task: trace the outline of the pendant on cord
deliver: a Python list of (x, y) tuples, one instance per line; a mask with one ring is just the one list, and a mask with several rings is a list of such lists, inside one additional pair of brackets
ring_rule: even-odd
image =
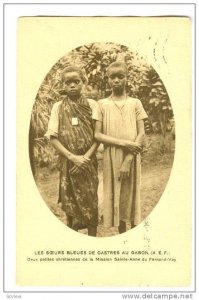
[(77, 117), (73, 117), (72, 120), (72, 125), (75, 126), (79, 124), (78, 118)]

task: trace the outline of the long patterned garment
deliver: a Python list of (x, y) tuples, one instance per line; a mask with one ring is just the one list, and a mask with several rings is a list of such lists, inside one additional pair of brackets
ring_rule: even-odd
[[(98, 198), (97, 193), (98, 183), (97, 164), (97, 160), (95, 156), (90, 160), (89, 168), (77, 174), (71, 174), (71, 169), (74, 165), (73, 163), (62, 156), (60, 156), (60, 185), (59, 200), (62, 204), (62, 208), (68, 216), (72, 216), (79, 224), (97, 226), (98, 220)], [(93, 145), (93, 127), (92, 112), (87, 99), (82, 98), (77, 102), (68, 99), (67, 96), (63, 96), (63, 99), (59, 107), (59, 133), (58, 137), (61, 143), (72, 153), (76, 155), (84, 155), (88, 149)], [(74, 118), (79, 121), (77, 125), (72, 125)]]

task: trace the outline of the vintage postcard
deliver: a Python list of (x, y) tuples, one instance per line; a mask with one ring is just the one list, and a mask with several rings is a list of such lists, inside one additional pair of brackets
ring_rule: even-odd
[(164, 289), (191, 290), (194, 284), (193, 253), (192, 137), (192, 20), (186, 17), (43, 17), (19, 17), (17, 27), (17, 192), (16, 285), (20, 287), (83, 288), (103, 288)]

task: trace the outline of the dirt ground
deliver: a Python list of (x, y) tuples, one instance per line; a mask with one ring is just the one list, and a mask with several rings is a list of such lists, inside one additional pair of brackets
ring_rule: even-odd
[[(172, 166), (174, 153), (174, 142), (171, 137), (167, 138), (166, 146), (162, 149), (161, 141), (156, 139), (158, 137), (150, 137), (148, 140), (149, 149), (142, 156), (141, 198), (141, 216), (143, 221), (147, 217), (154, 208), (160, 199), (169, 178)], [(45, 168), (39, 170), (37, 177), (36, 183), (43, 199), (54, 215), (66, 225), (66, 218), (64, 213), (57, 203), (58, 196), (59, 174), (56, 170), (52, 171)], [(103, 193), (102, 178), (103, 174), (102, 167), (102, 160), (99, 158), (99, 186), (98, 190), (99, 200), (99, 224), (97, 232), (97, 237), (105, 237), (118, 234), (117, 228), (113, 227), (109, 229), (104, 228), (102, 223), (103, 205)], [(84, 234), (87, 234), (87, 229), (79, 231)]]

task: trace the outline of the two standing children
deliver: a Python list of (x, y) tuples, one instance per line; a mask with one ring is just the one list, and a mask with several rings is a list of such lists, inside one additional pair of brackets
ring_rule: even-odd
[[(56, 148), (60, 155), (60, 177), (59, 200), (62, 204), (62, 208), (65, 212), (67, 216), (67, 225), (77, 231), (79, 227), (75, 224), (80, 223), (87, 226), (89, 235), (96, 236), (98, 217), (98, 205), (97, 190), (98, 186), (97, 165), (95, 154), (99, 141), (104, 144), (103, 172), (104, 202), (103, 214), (104, 218), (104, 226), (108, 227), (117, 226), (120, 234), (126, 231), (126, 224), (130, 222), (132, 228), (140, 222), (140, 153), (145, 132), (143, 119), (148, 118), (139, 99), (132, 98), (127, 96), (125, 87), (126, 87), (128, 70), (126, 64), (119, 62), (115, 62), (109, 66), (107, 72), (112, 92), (111, 96), (105, 99), (99, 100), (97, 104), (94, 100), (86, 99), (82, 96), (81, 92), (84, 82), (84, 78), (81, 69), (74, 67), (69, 67), (64, 70), (63, 77), (65, 95), (61, 96), (60, 101), (53, 106), (46, 136), (50, 138), (52, 145)], [(95, 138), (98, 142), (94, 142), (94, 124), (95, 126)]]

